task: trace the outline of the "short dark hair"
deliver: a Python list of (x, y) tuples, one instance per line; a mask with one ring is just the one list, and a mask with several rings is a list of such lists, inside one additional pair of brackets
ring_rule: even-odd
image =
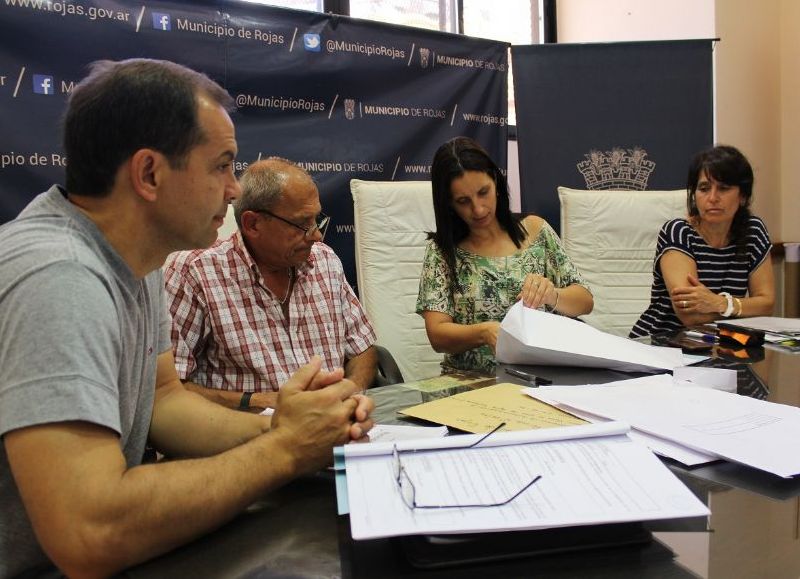
[(746, 241), (745, 236), (749, 219), (751, 215), (750, 208), (752, 200), (754, 179), (753, 169), (745, 156), (736, 147), (725, 145), (718, 145), (699, 153), (693, 158), (689, 166), (687, 182), (687, 208), (689, 216), (695, 218), (700, 217), (695, 198), (697, 186), (703, 173), (718, 182), (731, 186), (738, 186), (744, 202), (738, 209), (734, 217), (730, 231), (730, 241), (737, 246), (737, 254), (743, 255), (746, 250)]
[(453, 180), (464, 175), (466, 171), (476, 171), (485, 173), (494, 181), (497, 195), (496, 216), (501, 227), (507, 232), (518, 249), (526, 235), (519, 216), (512, 215), (507, 180), (497, 165), (482, 146), (473, 139), (464, 136), (454, 138), (440, 146), (434, 155), (431, 170), (431, 183), (436, 226), (436, 231), (428, 234), (429, 239), (433, 239), (442, 253), (450, 274), (450, 290), (451, 296), (455, 289), (456, 278), (455, 247), (470, 234), (468, 226), (457, 214), (452, 206), (451, 184)]
[(71, 193), (102, 198), (111, 191), (118, 168), (139, 149), (151, 148), (164, 154), (172, 167), (183, 168), (189, 152), (206, 138), (198, 122), (197, 107), (197, 94), (205, 94), (229, 111), (233, 110), (234, 102), (225, 90), (206, 76), (173, 62), (145, 59), (132, 59), (118, 62), (105, 60), (91, 63), (89, 75), (72, 90), (64, 120), (64, 149), (67, 157), (66, 186)]

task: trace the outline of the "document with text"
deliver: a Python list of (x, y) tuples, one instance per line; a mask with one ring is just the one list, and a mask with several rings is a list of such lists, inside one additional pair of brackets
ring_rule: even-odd
[(489, 432), (501, 422), (505, 424), (504, 430), (525, 430), (582, 424), (584, 421), (562, 410), (524, 395), (523, 390), (518, 384), (501, 383), (435, 400), (400, 410), (401, 414), (418, 418), (473, 433)]
[[(631, 428), (628, 434), (630, 438), (643, 444), (659, 456), (671, 458), (687, 466), (696, 466), (722, 460), (718, 456), (689, 448), (679, 443)], [(609, 421), (610, 419), (586, 412), (570, 409), (574, 415), (593, 423), (601, 423)], [(527, 394), (527, 388), (522, 391)]]
[[(523, 432), (497, 434), (514, 435), (520, 442), (495, 446), (478, 446), (471, 448), (440, 448), (384, 454), (350, 454), (345, 446), (347, 487), (353, 539), (365, 539), (414, 534), (447, 534), (547, 528), (686, 517), (707, 516), (709, 511), (646, 447), (622, 434), (542, 441), (543, 430), (531, 431), (539, 442), (525, 442)], [(563, 427), (572, 432), (582, 428), (585, 432), (620, 429), (617, 422), (612, 424)], [(514, 499), (502, 506), (459, 506), (502, 502), (536, 479), (536, 481)], [(408, 481), (414, 486), (413, 504), (423, 508), (415, 508), (409, 504)], [(398, 465), (402, 468), (404, 481), (398, 482)], [(424, 508), (425, 505), (448, 505), (444, 508)], [(556, 428), (545, 431), (551, 433), (562, 429)], [(474, 439), (473, 435), (458, 438)]]
[(657, 375), (592, 386), (573, 386), (543, 387), (534, 391), (528, 390), (529, 395), (557, 404), (567, 409), (573, 409), (616, 420), (626, 421), (637, 430), (680, 443), (687, 447), (788, 478), (800, 474), (800, 408), (766, 401), (685, 383), (677, 387), (671, 375)]

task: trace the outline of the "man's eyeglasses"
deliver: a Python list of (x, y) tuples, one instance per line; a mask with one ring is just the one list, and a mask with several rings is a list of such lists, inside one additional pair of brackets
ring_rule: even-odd
[(265, 214), (270, 216), (296, 228), (302, 231), (306, 240), (310, 239), (318, 230), (323, 240), (330, 221), (330, 217), (323, 213), (318, 214), (315, 219), (315, 224), (309, 227), (305, 227), (288, 220), (275, 214), (268, 210), (253, 210), (254, 212)]
[[(410, 509), (472, 508), (479, 507), (496, 507), (508, 504), (515, 499), (541, 479), (541, 475), (538, 475), (509, 497), (501, 501), (494, 502), (474, 503), (470, 504), (466, 503), (461, 504), (457, 503), (432, 505), (426, 504), (421, 504), (416, 501), (416, 489), (400, 459), (401, 453), (394, 445), (393, 452), (393, 463), (395, 480), (404, 503)], [(502, 423), (472, 444), (460, 447), (452, 447), (440, 450), (465, 449), (474, 448), (506, 424)]]

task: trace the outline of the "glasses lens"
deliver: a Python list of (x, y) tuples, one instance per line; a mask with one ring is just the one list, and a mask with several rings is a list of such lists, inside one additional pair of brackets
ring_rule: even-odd
[(393, 474), (399, 485), (400, 478), (401, 466), (400, 459), (398, 451), (395, 446), (393, 449)]
[(317, 216), (315, 225), (308, 229), (306, 236), (308, 238), (312, 237), (318, 230), (320, 234), (324, 240), (325, 235), (330, 219), (326, 214), (321, 213)]
[(415, 498), (415, 488), (409, 477), (404, 469), (401, 469), (400, 475), (398, 480), (401, 494), (403, 500), (408, 507), (412, 509), (416, 507)]

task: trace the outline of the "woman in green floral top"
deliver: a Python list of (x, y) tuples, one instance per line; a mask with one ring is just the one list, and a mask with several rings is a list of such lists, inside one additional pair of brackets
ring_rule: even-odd
[(521, 298), (526, 307), (541, 308), (573, 317), (591, 312), (594, 300), (584, 281), (564, 251), (558, 236), (544, 220), (536, 216), (522, 218), (511, 214), (507, 182), (498, 167), (479, 144), (465, 137), (458, 137), (441, 146), (435, 154), (431, 172), (436, 231), (430, 234), (423, 265), (416, 309), (424, 318), (428, 337), (435, 351), (446, 353), (443, 369), (471, 370), (491, 373), (495, 369), (494, 351), (501, 321), (512, 305)]

